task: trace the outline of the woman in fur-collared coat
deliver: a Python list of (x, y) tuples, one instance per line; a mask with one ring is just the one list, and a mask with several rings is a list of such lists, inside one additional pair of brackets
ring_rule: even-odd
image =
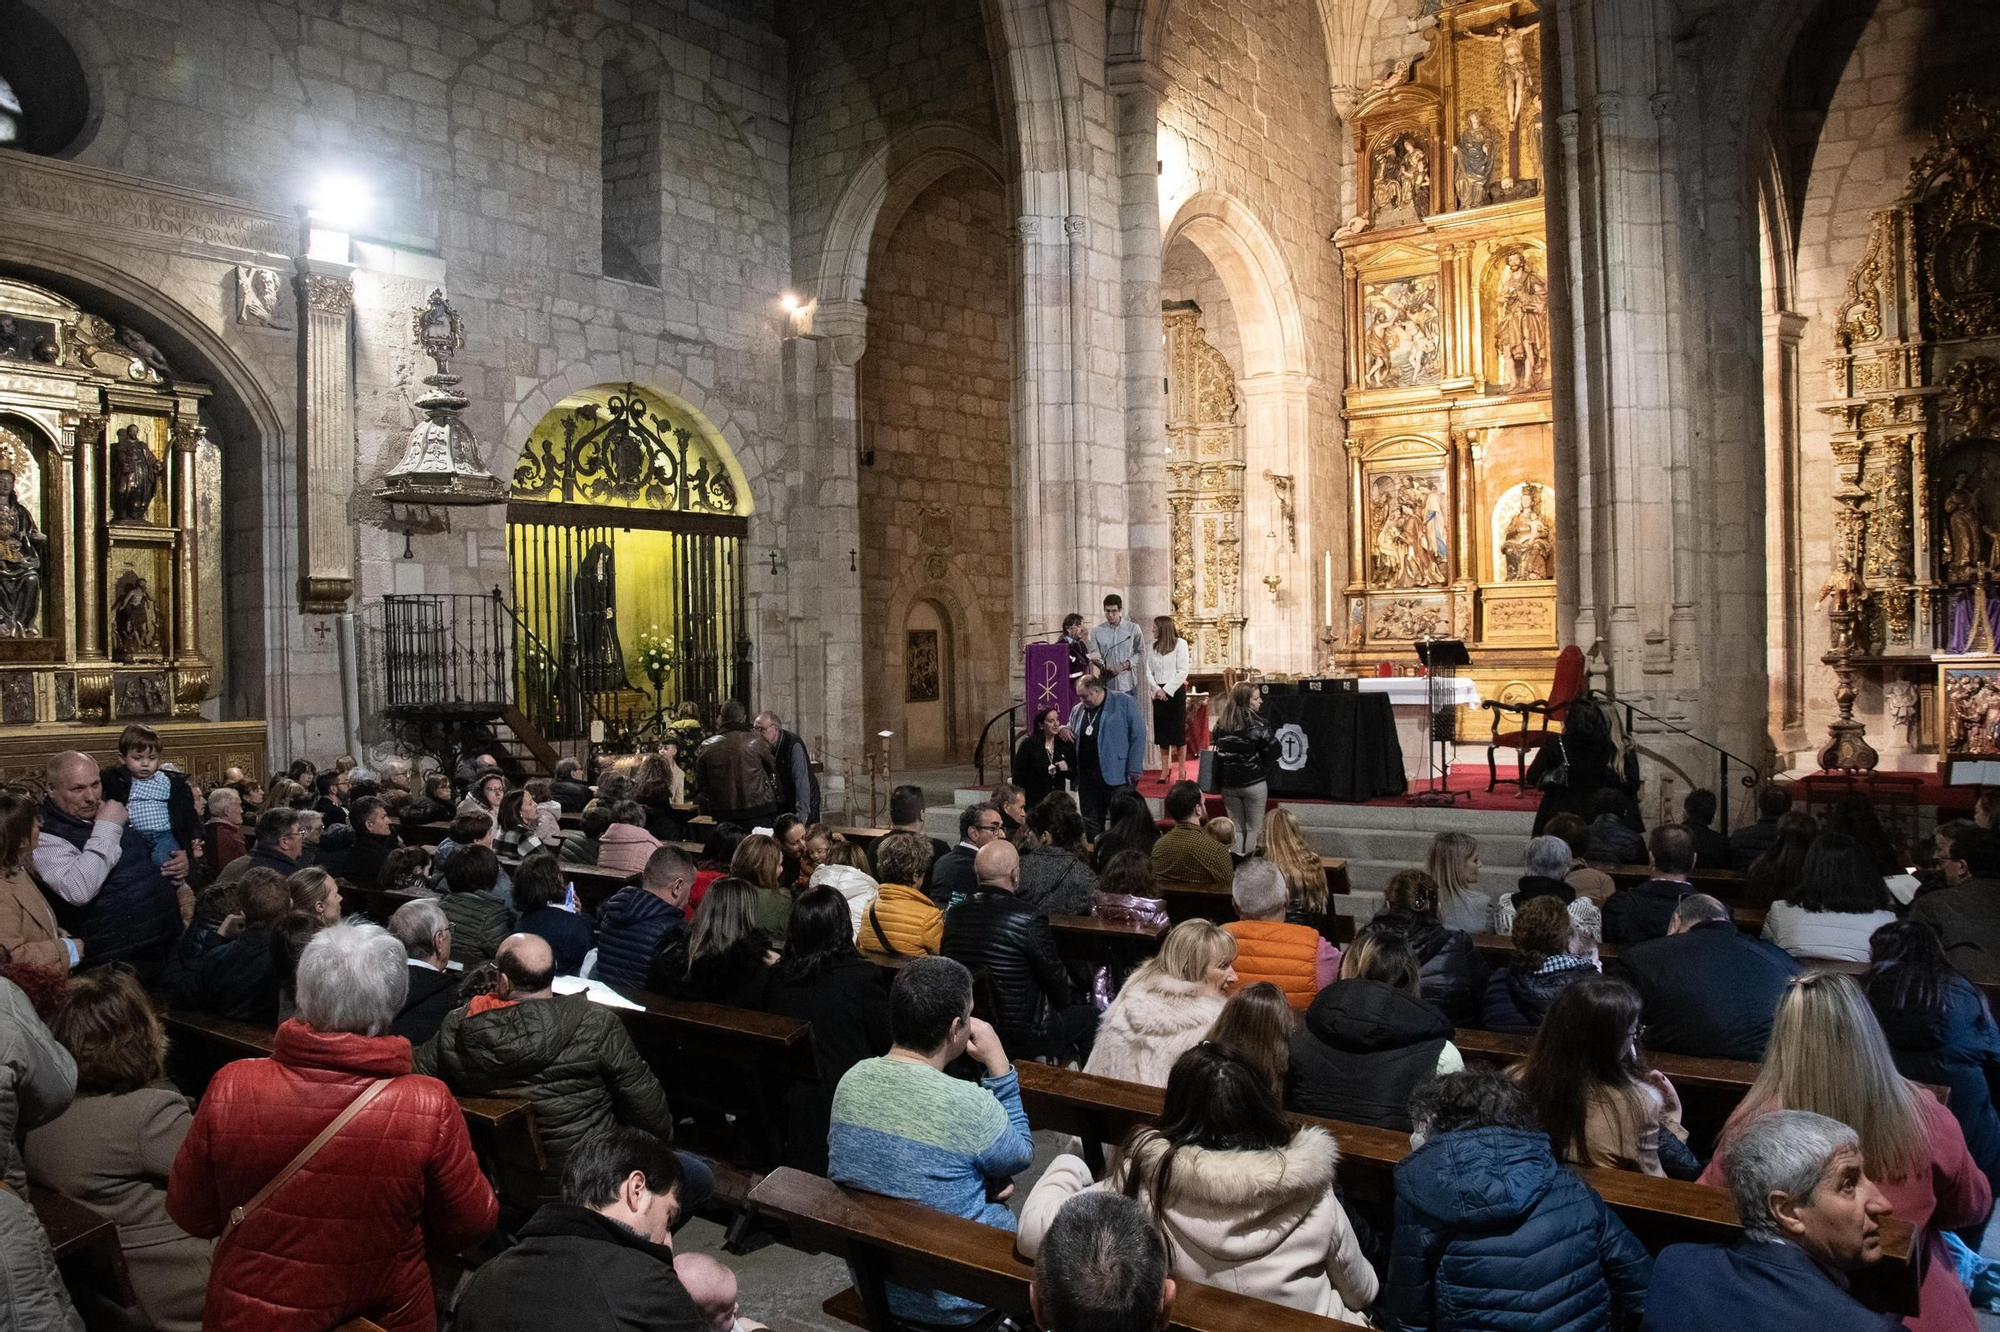
[(1116, 1189), (1138, 1197), (1168, 1240), (1175, 1277), (1328, 1317), (1354, 1321), (1379, 1295), (1378, 1278), (1366, 1260), (1333, 1186), (1338, 1156), (1335, 1140), (1319, 1127), (1292, 1128), (1267, 1083), (1240, 1055), (1209, 1043), (1190, 1050), (1177, 1061), (1167, 1084), (1164, 1112), (1155, 1127), (1141, 1129), (1128, 1139), (1107, 1180), (1092, 1184), (1087, 1166), (1075, 1156), (1058, 1156), (1034, 1187), (1021, 1215), (1016, 1247), (1032, 1259), (1064, 1201), (1084, 1189)]
[(1220, 927), (1206, 920), (1190, 920), (1173, 927), (1157, 952), (1128, 979), (1103, 1015), (1085, 1071), (1096, 1075), (1161, 1087), (1179, 1055), (1202, 1040), (1238, 979), (1232, 965), (1237, 953), (1237, 941)]

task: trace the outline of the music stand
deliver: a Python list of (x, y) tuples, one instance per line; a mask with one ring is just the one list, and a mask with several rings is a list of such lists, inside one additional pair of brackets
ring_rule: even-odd
[(1426, 670), (1427, 687), (1426, 708), (1429, 715), (1429, 741), (1427, 753), (1431, 789), (1413, 795), (1413, 802), (1421, 804), (1454, 804), (1460, 793), (1448, 788), (1449, 760), (1447, 746), (1455, 741), (1455, 711), (1446, 708), (1440, 680), (1454, 678), (1459, 667), (1470, 665), (1470, 659), (1463, 641), (1455, 638), (1425, 638), (1416, 642), (1415, 649)]

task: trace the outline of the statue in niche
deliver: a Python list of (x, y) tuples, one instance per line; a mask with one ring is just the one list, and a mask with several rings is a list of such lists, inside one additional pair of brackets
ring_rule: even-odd
[(1543, 173), (1542, 153), (1543, 149), (1542, 100), (1540, 92), (1536, 90), (1531, 95), (1521, 136), (1521, 170), (1525, 179), (1540, 181)]
[(1944, 497), (1944, 561), (1947, 580), (1954, 583), (1971, 582), (1984, 571), (1983, 525), (1978, 496), (1972, 491), (1968, 472), (1960, 471), (1955, 475), (1950, 489)]
[(1376, 158), (1375, 219), (1381, 221), (1397, 214), (1406, 214), (1409, 220), (1416, 220), (1430, 211), (1430, 171), (1428, 157), (1418, 137), (1413, 134), (1404, 134), (1383, 148)]
[(111, 505), (114, 521), (144, 523), (160, 484), (160, 465), (147, 441), (141, 437), (137, 425), (128, 423), (119, 429), (110, 449)]
[(1506, 518), (1500, 547), (1504, 559), (1506, 581), (1542, 581), (1553, 579), (1554, 537), (1546, 510), (1545, 489), (1539, 483), (1525, 482), (1520, 488), (1512, 515)]
[(1496, 33), (1488, 34), (1469, 32), (1465, 35), (1472, 41), (1498, 43), (1500, 50), (1500, 76), (1505, 93), (1509, 127), (1517, 127), (1526, 102), (1530, 72), (1525, 43), (1530, 26), (1503, 22)]
[(1496, 154), (1496, 139), (1491, 129), (1484, 124), (1478, 111), (1472, 110), (1454, 148), (1456, 164), (1455, 180), (1458, 204), (1461, 209), (1476, 208), (1487, 204)]
[(16, 478), (12, 470), (0, 470), (0, 637), (39, 637), (38, 619), (41, 575), (45, 560), (46, 538), (36, 527), (32, 515), (15, 494)]
[(1498, 303), (1497, 331), (1501, 386), (1512, 391), (1530, 391), (1543, 386), (1548, 366), (1548, 315), (1546, 282), (1528, 265), (1524, 253), (1517, 249), (1507, 255), (1497, 289)]
[(595, 691), (621, 689), (628, 685), (616, 623), (615, 563), (611, 545), (599, 540), (588, 549), (572, 583), (572, 607), (576, 670), (583, 689)]
[(128, 569), (119, 578), (114, 588), (111, 609), (113, 631), (112, 644), (115, 657), (120, 660), (130, 660), (157, 654), (160, 646), (157, 608), (145, 578)]

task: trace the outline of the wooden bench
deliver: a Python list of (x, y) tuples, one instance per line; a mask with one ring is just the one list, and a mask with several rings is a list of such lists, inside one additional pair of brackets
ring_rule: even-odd
[[(845, 1258), (856, 1275), (857, 1286), (826, 1301), (822, 1310), (839, 1320), (881, 1332), (898, 1332), (899, 1326), (889, 1313), (886, 1286), (891, 1281), (917, 1289), (939, 1289), (1007, 1313), (1023, 1326), (1033, 1326), (1028, 1289), (1034, 1266), (1017, 1254), (1010, 1232), (938, 1212), (909, 1201), (842, 1188), (824, 1179), (787, 1168), (766, 1176), (749, 1195), (752, 1207), (785, 1227), (794, 1246)], [(1179, 1281), (1168, 1327), (1179, 1332), (1365, 1332), (1360, 1325), (1334, 1320), (1191, 1282)]]
[(87, 1327), (125, 1327), (144, 1323), (139, 1319), (116, 1222), (80, 1201), (45, 1187), (33, 1188), (29, 1201), (44, 1230), (66, 1286)]
[[(1103, 1174), (1102, 1144), (1117, 1144), (1132, 1128), (1152, 1123), (1162, 1111), (1163, 1089), (1088, 1075), (1048, 1065), (1016, 1063), (1024, 1107), (1033, 1127), (1074, 1134), (1081, 1140), (1085, 1159), (1095, 1174)], [(1742, 1236), (1730, 1196), (1724, 1190), (1618, 1170), (1583, 1168), (1575, 1172), (1598, 1193), (1651, 1252), (1681, 1241), (1731, 1245)], [(1379, 1218), (1394, 1199), (1393, 1169), (1410, 1151), (1408, 1134), (1290, 1113), (1293, 1123), (1320, 1126), (1332, 1133), (1340, 1146), (1339, 1184), (1347, 1202), (1371, 1207)], [(1915, 1312), (1917, 1281), (1909, 1223), (1885, 1217), (1882, 1226), (1884, 1261), (1855, 1283), (1855, 1292), (1875, 1307), (1898, 1313)]]
[[(1689, 876), (1691, 890), (1715, 897), (1726, 904), (1734, 905), (1743, 902), (1747, 877), (1743, 873), (1732, 869), (1698, 869)], [(1612, 878), (1617, 888), (1626, 889), (1648, 881), (1654, 877), (1651, 866), (1592, 862), (1587, 862), (1591, 868), (1599, 870)]]
[[(221, 1066), (239, 1059), (269, 1057), (275, 1029), (206, 1014), (161, 1009), (161, 1016), (175, 1051), (183, 1058), (182, 1077), (198, 1077), (198, 1086), (192, 1087), (177, 1078), (182, 1090), (198, 1097)], [(547, 1167), (532, 1102), (522, 1098), (458, 1097), (458, 1102), (475, 1149), (485, 1159), (499, 1161), (503, 1153), (510, 1159), (535, 1161), (538, 1171)]]
[(1059, 952), (1066, 958), (1085, 962), (1129, 966), (1142, 961), (1154, 953), (1164, 932), (1163, 928), (1134, 923), (1109, 921), (1096, 916), (1056, 915), (1049, 918)]
[(429, 823), (413, 824), (405, 823), (398, 826), (398, 834), (405, 846), (437, 847), (448, 835), (449, 824), (444, 823)]
[(1346, 895), (1351, 891), (1350, 879), (1346, 860), (1342, 858), (1322, 855), (1320, 861), (1325, 878), (1328, 891), (1333, 894)]
[(1232, 922), (1238, 918), (1230, 891), (1225, 887), (1161, 880), (1156, 883), (1156, 894), (1165, 901), (1170, 922), (1176, 924), (1189, 919), (1206, 919), (1219, 924)]

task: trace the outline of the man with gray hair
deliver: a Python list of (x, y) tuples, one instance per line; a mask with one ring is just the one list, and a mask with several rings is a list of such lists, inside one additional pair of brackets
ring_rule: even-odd
[(1881, 1259), (1880, 1219), (1893, 1209), (1866, 1172), (1856, 1132), (1837, 1120), (1805, 1111), (1774, 1111), (1754, 1118), (1730, 1143), (1723, 1168), (1745, 1234), (1734, 1247), (1692, 1244), (1670, 1245), (1656, 1260), (1647, 1306), (1648, 1332), (1759, 1332), (1778, 1327), (1811, 1327), (1817, 1332), (1886, 1332), (1906, 1325), (1893, 1315), (1868, 1310), (1846, 1291), (1849, 1275)]
[(1558, 837), (1545, 835), (1531, 840), (1524, 849), (1522, 874), (1516, 892), (1502, 895), (1496, 902), (1495, 932), (1511, 935), (1513, 917), (1518, 910), (1534, 897), (1553, 896), (1567, 905), (1576, 901), (1575, 889), (1566, 878), (1573, 863), (1569, 843)]
[(71, 750), (51, 758), (46, 769), (47, 789), (39, 812), (40, 837), (30, 856), (35, 875), (53, 898), (57, 923), (72, 940), (70, 965), (132, 964), (145, 985), (156, 984), (181, 926), (176, 887), (187, 872), (187, 854), (183, 849), (156, 866), (150, 839), (130, 827), (125, 804), (103, 798), (100, 771), (94, 759)]
[(409, 989), (390, 1029), (391, 1034), (405, 1037), (416, 1047), (434, 1037), (446, 1014), (457, 1006), (458, 977), (446, 969), (452, 946), (452, 926), (447, 914), (435, 899), (423, 898), (404, 903), (390, 918), (389, 930), (406, 952)]
[(1289, 886), (1276, 863), (1263, 857), (1251, 857), (1235, 869), (1230, 893), (1238, 918), (1222, 927), (1237, 940), (1238, 952), (1235, 965), (1240, 987), (1263, 980), (1282, 989), (1295, 1012), (1304, 1012), (1317, 994), (1338, 976), (1340, 953), (1310, 925), (1286, 921), (1291, 902)]
[(1610, 973), (1631, 983), (1641, 994), (1648, 1049), (1658, 1052), (1749, 1061), (1762, 1060), (1778, 1002), (1800, 964), (1774, 944), (1743, 933), (1736, 926), (1727, 907), (1709, 895), (1690, 893), (1679, 900), (1668, 923), (1668, 936), (1623, 949), (1609, 967)]
[(1175, 1289), (1165, 1244), (1138, 1201), (1115, 1192), (1083, 1192), (1064, 1203), (1041, 1243), (1030, 1288), (1030, 1303), (1037, 1325), (1049, 1332), (1159, 1332), (1167, 1326)]
[[(462, 1253), (487, 1236), (497, 1217), (496, 1200), (471, 1148), (461, 1111), (447, 1088), (434, 1078), (413, 1076), (410, 1043), (387, 1033), (407, 993), (409, 970), (402, 945), (378, 925), (342, 922), (317, 933), (299, 958), (296, 987), (298, 1017), (277, 1027), (269, 1057), (228, 1063), (210, 1082), (168, 1174), (166, 1208), (173, 1221), (191, 1235), (212, 1240), (235, 1222), (231, 1240), (215, 1252), (202, 1323), (204, 1327), (334, 1326), (360, 1316), (401, 1328), (429, 1327), (434, 1318), (432, 1286), (424, 1252)], [(313, 1150), (315, 1139), (339, 1120), (336, 1130)], [(257, 1196), (282, 1176), (266, 1204)], [(304, 1151), (311, 1157), (294, 1172), (291, 1167)]]

